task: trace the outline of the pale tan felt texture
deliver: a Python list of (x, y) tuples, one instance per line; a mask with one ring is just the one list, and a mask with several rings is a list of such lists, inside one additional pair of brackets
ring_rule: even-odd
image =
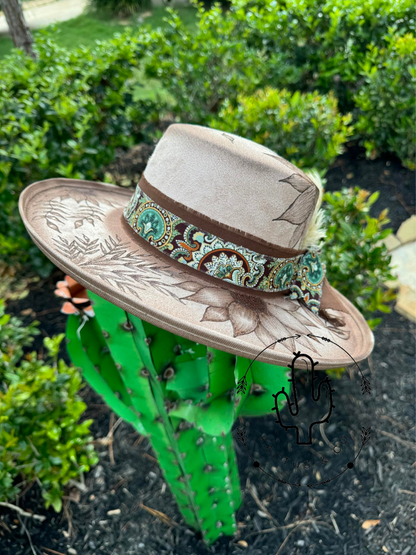
[(219, 223), (258, 237), (281, 247), (300, 248), (319, 196), (318, 188), (304, 173), (269, 149), (256, 143), (229, 133), (190, 124), (172, 124), (159, 141), (145, 169), (144, 174), (149, 183), (170, 198)]

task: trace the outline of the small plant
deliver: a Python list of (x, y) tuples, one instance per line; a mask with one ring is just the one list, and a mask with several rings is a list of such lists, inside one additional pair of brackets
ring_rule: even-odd
[(373, 158), (380, 153), (388, 151), (395, 153), (409, 169), (416, 169), (416, 137), (414, 124), (415, 108), (416, 68), (415, 64), (416, 56), (416, 38), (409, 33), (403, 36), (394, 35), (386, 38), (386, 46), (382, 48), (370, 44), (367, 56), (362, 66), (361, 72), (365, 79), (365, 83), (355, 97), (356, 104), (360, 110), (356, 129), (360, 134), (367, 152), (367, 156)]
[(370, 319), (376, 310), (388, 314), (390, 310), (386, 303), (397, 297), (391, 289), (384, 290), (382, 286), (386, 281), (397, 279), (391, 273), (391, 256), (382, 240), (393, 232), (390, 228), (382, 229), (390, 221), (387, 217), (388, 209), (384, 209), (377, 218), (371, 217), (368, 212), (379, 196), (378, 191), (372, 194), (356, 187), (348, 189), (344, 188), (339, 192), (326, 192), (323, 197), (324, 204), (325, 224), (327, 228), (326, 240), (322, 248), (322, 259), (326, 264), (328, 281), (356, 306), (364, 316), (372, 330), (381, 322), (381, 318)]
[(35, 322), (25, 328), (20, 320), (5, 313), (4, 302), (0, 300), (0, 501), (11, 501), (25, 489), (36, 481), (40, 487), (46, 507), (53, 506), (56, 511), (60, 511), (62, 505), (63, 487), (70, 481), (78, 478), (98, 461), (92, 445), (89, 429), (92, 421), (78, 422), (86, 407), (78, 395), (81, 384), (80, 371), (58, 359), (59, 346), (65, 334), (43, 339), (47, 355), (43, 361), (35, 352), (24, 354), (24, 350), (31, 345), (35, 335), (39, 333)]
[(236, 107), (229, 101), (225, 101), (217, 119), (211, 122), (213, 127), (238, 134), (268, 147), (300, 167), (325, 170), (343, 149), (343, 145), (352, 132), (350, 115), (341, 115), (338, 111), (336, 98), (331, 93), (322, 96), (318, 92), (303, 94), (298, 92), (292, 93), (284, 89), (280, 91), (267, 87), (265, 90), (258, 90), (251, 96), (239, 95)]

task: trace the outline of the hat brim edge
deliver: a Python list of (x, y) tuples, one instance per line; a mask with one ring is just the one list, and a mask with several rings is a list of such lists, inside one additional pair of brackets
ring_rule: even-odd
[[(259, 356), (259, 350), (236, 338), (226, 340), (223, 335), (213, 330), (201, 329), (199, 333), (195, 324), (189, 325), (185, 321), (181, 321), (180, 330), (178, 330), (178, 320), (153, 308), (147, 306), (145, 311), (130, 304), (120, 292), (104, 284), (99, 285), (86, 279), (76, 264), (54, 252), (36, 231), (27, 216), (25, 208), (31, 197), (32, 192), (40, 185), (52, 184), (56, 186), (57, 182), (64, 187), (71, 184), (78, 185), (97, 186), (101, 193), (105, 187), (121, 189), (115, 185), (99, 182), (61, 178), (51, 179), (35, 182), (24, 189), (19, 198), (19, 211), (29, 235), (35, 244), (58, 268), (72, 277), (87, 289), (93, 292), (139, 318), (168, 331), (185, 337), (193, 341), (249, 359), (256, 357), (260, 361), (274, 365), (285, 366), (292, 361), (293, 356), (289, 353), (266, 350)], [(337, 368), (352, 364), (354, 360), (358, 363), (366, 359), (374, 348), (374, 335), (364, 320), (365, 326), (360, 327), (364, 337), (361, 350), (355, 353), (353, 359), (345, 356), (326, 360), (321, 357), (319, 361), (319, 369), (326, 369)], [(349, 300), (341, 296), (349, 312), (358, 313), (362, 320), (362, 316)], [(126, 201), (130, 198), (126, 194)], [(201, 340), (201, 334), (205, 337)]]

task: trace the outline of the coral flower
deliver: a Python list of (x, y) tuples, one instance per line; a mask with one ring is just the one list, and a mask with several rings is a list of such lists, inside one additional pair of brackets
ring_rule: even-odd
[(94, 317), (94, 312), (92, 308), (90, 299), (89, 299), (87, 291), (84, 287), (69, 276), (67, 274), (64, 281), (59, 281), (56, 285), (55, 295), (67, 300), (62, 307), (61, 312), (67, 315), (84, 313), (90, 317)]

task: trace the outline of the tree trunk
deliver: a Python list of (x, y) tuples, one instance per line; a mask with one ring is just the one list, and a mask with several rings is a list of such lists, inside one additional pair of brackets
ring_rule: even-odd
[(32, 48), (33, 40), (32, 34), (25, 21), (20, 0), (2, 0), (2, 9), (5, 15), (9, 28), (12, 40), (15, 47), (23, 50), (28, 54), (35, 58), (35, 54)]

